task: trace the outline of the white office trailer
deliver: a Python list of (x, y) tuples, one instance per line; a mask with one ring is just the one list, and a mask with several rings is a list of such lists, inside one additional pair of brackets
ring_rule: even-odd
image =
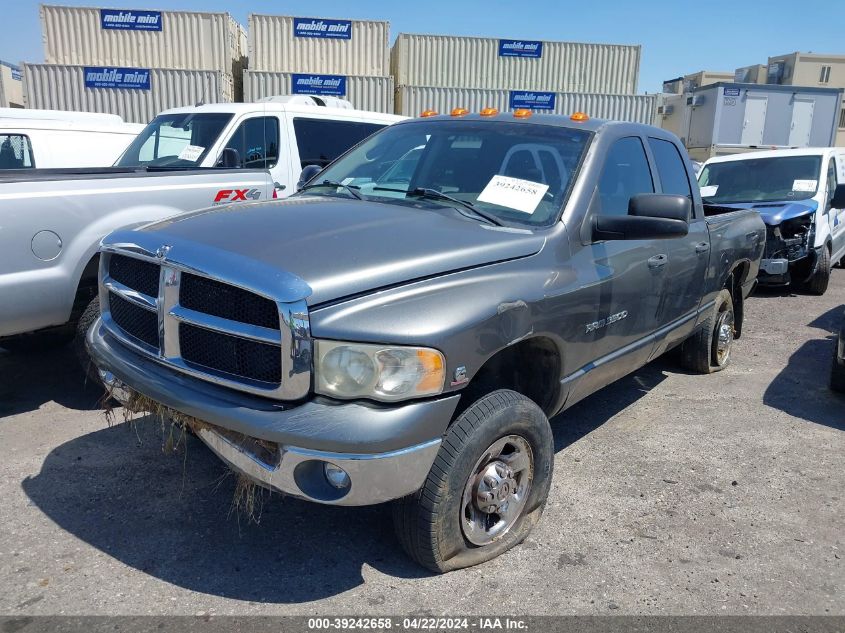
[(306, 73), (321, 73), (342, 75), (389, 76), (389, 23), (385, 21), (353, 20), (347, 19), (250, 14), (248, 20), (249, 66), (251, 70)]
[(636, 94), (641, 56), (641, 45), (626, 45), (524, 40), (400, 33), (391, 51), (391, 71), (397, 86), (418, 86), (532, 90), (616, 94)]
[(250, 102), (277, 95), (311, 95), (317, 98), (336, 97), (350, 101), (356, 109), (393, 114), (394, 110), (394, 85), (391, 77), (350, 75), (331, 75), (316, 73), (295, 73), (249, 70), (244, 72), (244, 102)]
[(714, 156), (764, 149), (824, 147), (834, 145), (842, 99), (843, 89), (732, 83), (722, 82), (699, 88), (687, 94), (664, 97), (658, 110), (661, 127), (672, 131), (680, 137), (694, 160), (704, 161)]
[(22, 76), (21, 69), (16, 65), (0, 60), (0, 107), (6, 108), (11, 107), (23, 108), (23, 97)]
[(399, 86), (396, 90), (396, 113), (408, 116), (417, 116), (426, 110), (433, 110), (441, 114), (448, 114), (455, 108), (466, 108), (471, 112), (477, 112), (486, 107), (495, 108), (502, 112), (523, 108), (533, 109), (536, 114), (550, 113), (570, 115), (576, 112), (583, 112), (593, 118), (618, 120), (654, 124), (657, 105), (657, 95), (598, 94), (592, 93), (566, 93), (546, 91), (481, 89), (420, 86)]
[(26, 108), (32, 108), (117, 114), (127, 122), (146, 123), (162, 110), (201, 103), (233, 102), (235, 90), (231, 74), (212, 70), (186, 70), (125, 68), (105, 65), (93, 66), (46, 64), (24, 64), (23, 75)]

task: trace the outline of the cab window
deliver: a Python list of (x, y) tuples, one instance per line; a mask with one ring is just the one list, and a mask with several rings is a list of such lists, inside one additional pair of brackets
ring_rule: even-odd
[(653, 138), (649, 138), (648, 142), (653, 155), (662, 186), (662, 193), (691, 197), (691, 189), (684, 161), (674, 144), (665, 140)]
[(385, 126), (381, 124), (367, 123), (363, 122), (295, 117), (293, 123), (302, 168), (312, 164), (324, 166), (331, 162), (349, 149)]
[(639, 137), (627, 137), (617, 140), (611, 147), (600, 178), (599, 187), (600, 215), (627, 215), (629, 201), (632, 196), (644, 193), (654, 193), (654, 184), (643, 144)]
[(34, 157), (29, 137), (21, 134), (0, 134), (0, 169), (18, 169), (31, 168), (35, 167)]
[(280, 137), (279, 128), (279, 120), (275, 117), (255, 117), (246, 120), (239, 126), (227, 143), (226, 148), (237, 150), (240, 161), (240, 166), (244, 168), (258, 168), (265, 169), (274, 167), (278, 161)]

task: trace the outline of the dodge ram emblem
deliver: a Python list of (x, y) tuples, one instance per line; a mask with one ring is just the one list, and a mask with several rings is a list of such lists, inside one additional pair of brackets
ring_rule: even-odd
[(164, 259), (170, 251), (172, 247), (169, 245), (163, 245), (157, 249), (155, 256), (159, 259)]

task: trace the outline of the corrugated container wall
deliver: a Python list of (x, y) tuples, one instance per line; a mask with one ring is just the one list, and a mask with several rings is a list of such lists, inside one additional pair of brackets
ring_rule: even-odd
[(108, 113), (120, 115), (127, 122), (146, 123), (161, 111), (170, 108), (194, 105), (200, 103), (232, 102), (234, 90), (232, 75), (216, 71), (152, 69), (150, 75), (150, 89), (104, 88), (87, 88), (85, 84), (84, 67), (78, 66), (39, 64), (25, 64), (23, 71), (25, 106), (29, 108)]
[(399, 34), (391, 52), (391, 71), (398, 86), (457, 86), (471, 88), (514, 89), (622, 94), (636, 94), (641, 53), (640, 45), (622, 45), (557, 42), (543, 42), (541, 56), (537, 58), (505, 57), (499, 55), (500, 39), (433, 35)]
[(328, 73), (342, 75), (386, 76), (390, 74), (390, 56), (388, 43), (389, 22), (351, 20), (350, 38), (306, 37), (294, 35), (294, 17), (285, 16), (250, 14), (248, 23), (249, 53), (249, 68), (253, 70), (312, 73)]
[(161, 30), (102, 29), (100, 9), (43, 5), (40, 12), (46, 63), (69, 65), (114, 65), (128, 67), (161, 68), (193, 70), (215, 70), (239, 77), (247, 51), (243, 49), (244, 30), (228, 13), (209, 13), (174, 11), (161, 11)]
[[(339, 96), (350, 101), (356, 109), (388, 113), (394, 113), (394, 89), (392, 77), (348, 75), (346, 79), (346, 94)], [(291, 83), (292, 73), (287, 73), (249, 70), (244, 72), (244, 100), (248, 102), (255, 101), (261, 98), (276, 95), (292, 95)]]
[[(510, 110), (510, 91), (505, 90), (404, 86), (399, 86), (396, 90), (396, 113), (408, 116), (417, 116), (426, 109), (433, 109), (441, 113), (447, 113), (456, 107), (466, 107), (472, 112), (477, 112), (486, 107), (494, 107), (504, 112)], [(584, 112), (594, 118), (630, 121), (651, 124), (655, 124), (657, 101), (657, 95), (630, 95), (575, 93), (556, 93), (555, 98), (555, 108), (549, 111), (537, 110), (536, 114), (550, 112), (567, 115), (579, 111)]]

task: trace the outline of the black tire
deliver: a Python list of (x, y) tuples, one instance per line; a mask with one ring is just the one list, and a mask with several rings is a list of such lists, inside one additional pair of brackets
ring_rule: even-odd
[[(547, 417), (533, 401), (513, 391), (499, 390), (485, 396), (474, 403), (457, 418), (448, 431), (426, 481), (417, 493), (396, 501), (393, 506), (394, 525), (402, 546), (415, 561), (433, 571), (441, 573), (485, 562), (503, 553), (524, 540), (541, 517), (550, 488), (554, 457), (553, 437)], [(488, 450), (498, 443), (506, 442), (515, 438), (531, 449), (526, 452), (533, 467), (520, 471), (531, 475), (510, 474), (511, 480), (524, 495), (524, 506), (514, 505), (513, 521), (507, 529), (488, 544), (474, 545), (467, 537), (469, 521), (465, 517), (465, 497), (473, 488), (477, 491), (481, 481), (489, 481), (482, 473), (502, 462), (490, 458)], [(497, 490), (503, 494), (515, 488), (503, 486)], [(506, 459), (515, 453), (502, 453), (499, 457)], [(482, 512), (476, 510), (477, 516), (486, 517)], [(489, 517), (501, 516), (493, 512)]]
[[(724, 288), (718, 295), (713, 309), (701, 326), (681, 345), (681, 363), (686, 369), (700, 373), (707, 374), (721, 371), (729, 364), (731, 350), (735, 334), (733, 301), (730, 292)], [(722, 331), (723, 326), (728, 326), (727, 341), (724, 340), (725, 332)], [(721, 342), (719, 336), (720, 332), (724, 335)], [(726, 353), (722, 352), (726, 345)]]
[(88, 304), (79, 319), (77, 323), (73, 344), (75, 354), (86, 377), (86, 382), (96, 385), (100, 383), (99, 373), (88, 353), (85, 341), (88, 330), (100, 314), (99, 298), (95, 297)]
[(817, 264), (813, 272), (804, 285), (807, 291), (812, 294), (820, 296), (824, 294), (828, 287), (831, 275), (831, 257), (830, 252), (826, 246), (822, 248)]
[(845, 366), (839, 363), (837, 356), (838, 344), (838, 338), (835, 342), (834, 347), (830, 379), (830, 389), (839, 393), (845, 393)]
[(48, 351), (63, 347), (69, 343), (73, 337), (73, 331), (69, 326), (45, 331), (17, 336), (0, 341), (0, 347), (14, 354), (22, 354), (39, 353)]

